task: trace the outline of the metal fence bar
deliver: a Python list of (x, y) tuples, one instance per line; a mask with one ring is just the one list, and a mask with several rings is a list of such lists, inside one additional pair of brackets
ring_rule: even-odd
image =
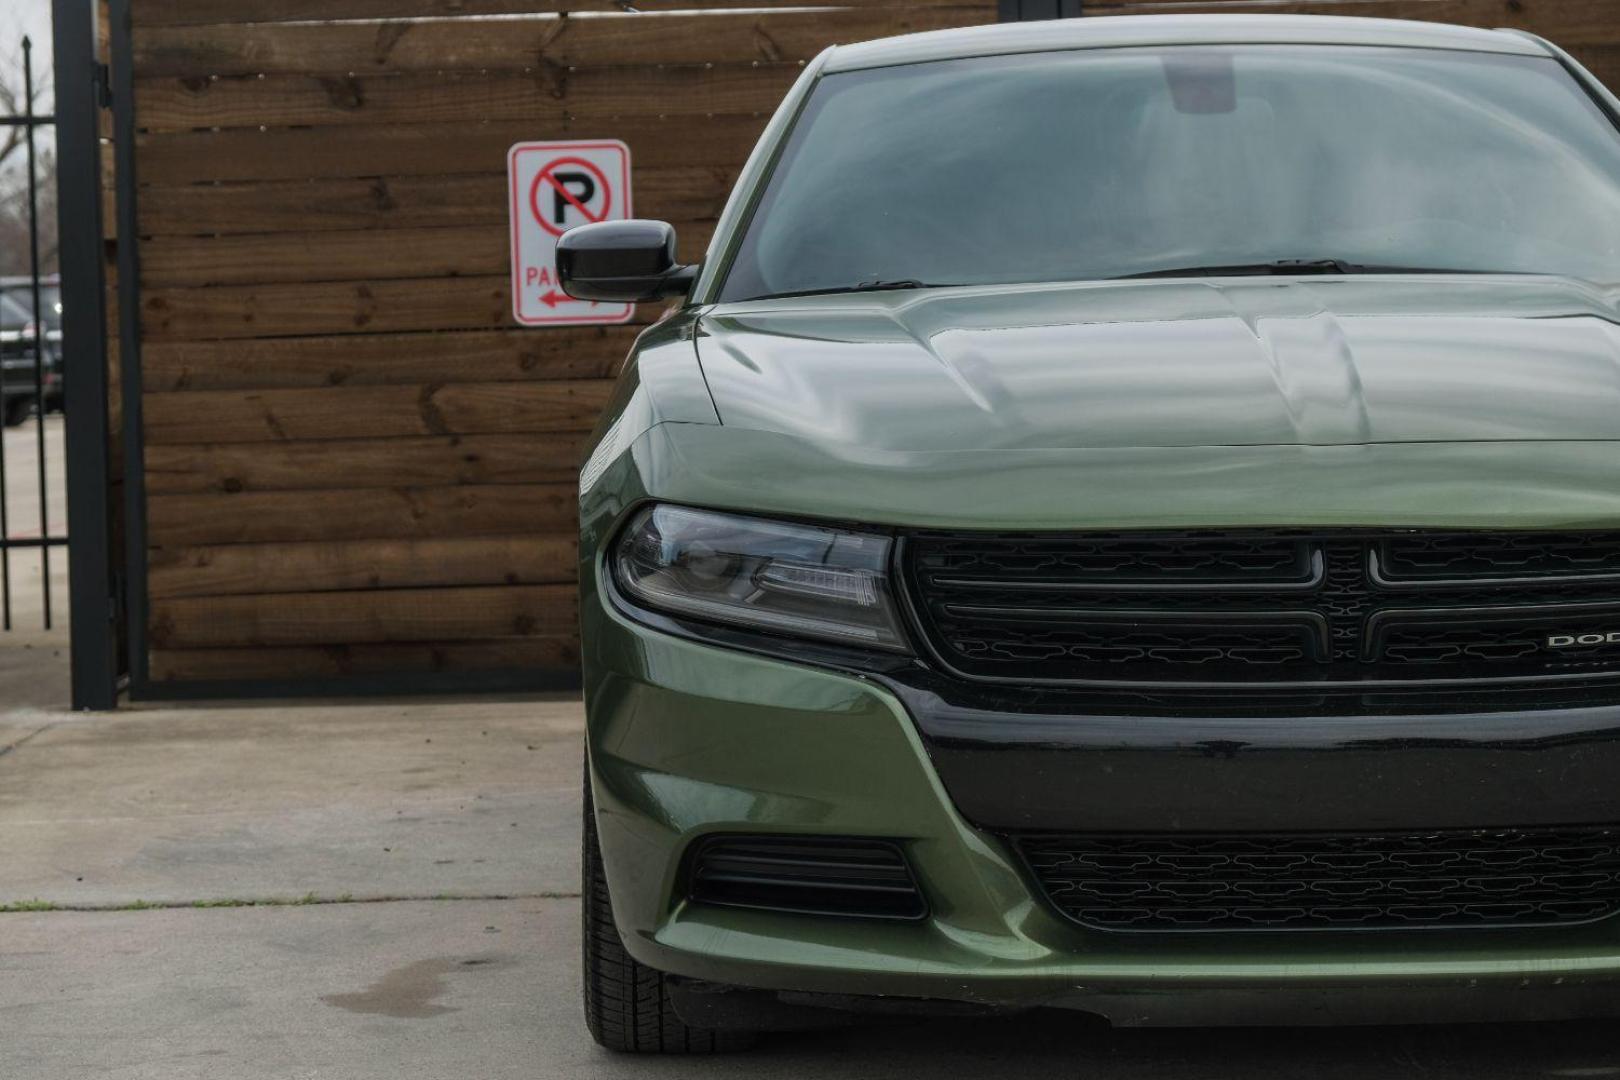
[(142, 350), (140, 326), (140, 253), (137, 202), (136, 111), (134, 106), (133, 47), (131, 0), (110, 0), (109, 42), (114, 133), (115, 183), (117, 200), (119, 349), (124, 457), (124, 556), (123, 600), (129, 694), (132, 700), (142, 698), (149, 688), (147, 520), (145, 468)]
[(65, 310), (70, 314), (63, 327), (68, 512), (73, 542), (69, 549), (73, 708), (110, 709), (116, 706), (119, 674), (116, 595), (109, 496), (109, 428), (106, 343), (107, 335), (99, 124), (106, 93), (105, 73), (96, 56), (96, 0), (53, 0), (53, 32), (55, 61), (60, 239), (60, 278)]
[[(50, 539), (48, 508), (45, 422), (47, 410), (44, 373), (48, 329), (42, 298), (40, 275), (37, 156), (32, 55), (32, 40), (27, 35), (22, 40), (24, 79), (28, 183), (31, 305), (34, 322), (34, 370), (39, 527), (39, 536), (46, 541)], [(42, 602), (44, 628), (49, 631), (52, 627), (51, 575), (50, 568), (51, 544), (46, 542), (40, 546)]]

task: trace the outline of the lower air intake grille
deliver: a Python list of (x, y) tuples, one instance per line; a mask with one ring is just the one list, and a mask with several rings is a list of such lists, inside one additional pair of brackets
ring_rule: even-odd
[(1429, 927), (1496, 927), (1583, 923), (1620, 913), (1620, 827), (1387, 834), (1260, 834), (1024, 836), (1015, 841), (1049, 899), (1068, 917), (1091, 927), (1118, 931), (1159, 931)]
[(901, 848), (888, 840), (749, 836), (728, 836), (701, 840), (692, 856), (689, 873), (689, 894), (692, 901), (736, 907), (836, 916), (896, 919), (921, 919), (927, 909)]

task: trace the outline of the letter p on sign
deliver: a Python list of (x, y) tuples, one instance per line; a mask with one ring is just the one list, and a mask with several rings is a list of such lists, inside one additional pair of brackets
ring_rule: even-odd
[(631, 218), (630, 157), (628, 147), (617, 139), (573, 142), (537, 142), (514, 144), (508, 155), (514, 317), (520, 324), (538, 326), (624, 323), (633, 316), (633, 305), (574, 300), (562, 292), (556, 280), (555, 255), (557, 239), (570, 228), (589, 223)]

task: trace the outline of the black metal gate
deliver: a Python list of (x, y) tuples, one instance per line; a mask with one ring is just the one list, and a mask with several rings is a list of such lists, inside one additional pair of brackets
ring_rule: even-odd
[[(29, 404), (33, 452), (28, 456), (45, 502), (0, 520), (0, 572), (6, 592), (0, 622), (11, 625), (11, 562), (20, 550), (58, 561), (68, 536), (50, 516), (48, 454), (65, 458), (67, 515), (73, 539), (67, 547), (74, 708), (114, 708), (121, 689), (129, 684), (131, 658), (146, 655), (142, 545), (128, 541), (143, 534), (144, 498), (138, 478), (141, 459), (138, 313), (134, 302), (139, 275), (135, 205), (131, 0), (52, 0), (56, 93), (54, 115), (35, 115), (31, 108), (4, 120), (0, 130), (21, 129), (31, 145), (44, 127), (55, 123), (58, 206), (60, 219), (59, 286), (66, 318), (58, 338), (38, 331), (16, 381), (44, 405), (37, 411)], [(1002, 21), (1080, 16), (1083, 0), (997, 0)], [(61, 451), (54, 451), (49, 401), (54, 362), (65, 407)], [(34, 254), (28, 287), (33, 312), (47, 306), (51, 283)], [(116, 226), (118, 308), (109, 308), (110, 253), (103, 224)], [(0, 483), (14, 480), (21, 462), (0, 463)], [(47, 620), (60, 621), (63, 606), (58, 596), (49, 596)], [(116, 194), (115, 221), (104, 222), (104, 194)], [(37, 211), (40, 179), (31, 167), (31, 208)], [(120, 361), (109, 367), (109, 342), (118, 342)], [(37, 212), (31, 235), (32, 254), (40, 248)], [(118, 409), (108, 409), (112, 391), (119, 391)], [(22, 527), (23, 516), (44, 525)]]
[[(0, 630), (13, 630), (18, 620), (19, 577), (14, 564), (23, 551), (37, 559), (39, 575), (36, 597), (43, 629), (53, 628), (52, 550), (67, 546), (64, 517), (60, 509), (62, 492), (51, 492), (50, 457), (60, 453), (59, 426), (51, 416), (62, 404), (61, 304), (58, 279), (45, 274), (41, 256), (40, 131), (55, 124), (54, 116), (35, 111), (41, 88), (36, 84), (32, 40), (22, 38), (20, 83), (8, 78), (22, 111), (0, 118), (0, 166), (22, 151), (24, 177), (18, 189), (5, 193), (8, 202), (21, 198), (20, 214), (7, 207), (7, 225), (26, 224), (25, 272), (0, 275), (0, 440)], [(6, 235), (0, 242), (10, 248), (7, 269), (16, 270), (16, 235)], [(33, 461), (19, 461), (31, 449)]]

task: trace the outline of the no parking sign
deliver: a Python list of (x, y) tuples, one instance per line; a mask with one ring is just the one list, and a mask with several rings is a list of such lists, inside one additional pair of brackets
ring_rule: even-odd
[(510, 199), (514, 318), (524, 325), (623, 323), (633, 317), (633, 305), (574, 300), (563, 293), (556, 282), (555, 253), (557, 239), (570, 228), (587, 223), (627, 218), (631, 216), (630, 156), (628, 147), (617, 139), (573, 142), (536, 142), (515, 144), (508, 153)]

